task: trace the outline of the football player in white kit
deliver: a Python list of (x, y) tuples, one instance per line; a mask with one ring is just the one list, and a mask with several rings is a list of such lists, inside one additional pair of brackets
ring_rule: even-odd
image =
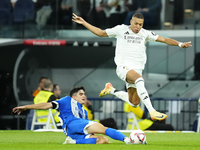
[[(126, 25), (118, 25), (112, 28), (106, 29), (107, 30), (102, 30), (88, 23), (82, 18), (73, 13), (73, 21), (84, 26), (88, 29), (93, 33), (100, 37), (115, 37), (117, 40), (115, 52), (115, 57), (114, 59), (117, 66), (116, 72), (119, 78), (125, 81), (128, 93), (128, 97), (129, 97), (127, 101), (132, 104), (133, 107), (137, 107), (140, 103), (141, 99), (148, 110), (152, 119), (155, 120), (162, 120), (166, 119), (167, 115), (163, 113), (158, 112), (154, 109), (152, 105), (147, 91), (144, 85), (144, 81), (142, 77), (142, 72), (144, 68), (146, 61), (146, 47), (145, 45), (147, 41), (153, 41), (165, 43), (169, 45), (182, 47), (183, 48), (187, 48), (191, 46), (191, 42), (187, 42), (183, 43), (170, 38), (165, 38), (154, 33), (150, 31), (143, 29), (144, 18), (142, 14), (138, 13), (135, 13), (130, 21), (130, 26)], [(108, 83), (103, 91), (102, 89), (100, 97), (108, 94), (112, 90)]]

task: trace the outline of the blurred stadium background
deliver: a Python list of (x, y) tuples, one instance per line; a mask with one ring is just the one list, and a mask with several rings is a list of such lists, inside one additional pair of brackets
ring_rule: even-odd
[[(119, 129), (125, 129), (127, 121), (126, 116), (123, 111), (123, 102), (112, 96), (106, 96), (105, 100), (98, 97), (100, 90), (103, 90), (105, 82), (111, 82), (113, 86), (120, 90), (124, 90), (124, 84), (117, 76), (115, 72), (115, 65), (113, 60), (115, 47), (115, 39), (105, 38), (100, 38), (94, 35), (89, 31), (74, 23), (64, 24), (59, 23), (59, 0), (55, 0), (55, 5), (53, 5), (55, 12), (52, 16), (53, 23), (48, 23), (42, 28), (38, 29), (35, 19), (36, 15), (36, 9), (24, 14), (22, 20), (15, 19), (15, 12), (13, 8), (11, 15), (11, 20), (7, 21), (2, 17), (3, 13), (0, 14), (0, 108), (0, 130), (26, 129), (27, 113), (19, 116), (12, 114), (12, 108), (18, 105), (28, 104), (33, 103), (32, 92), (38, 85), (38, 81), (41, 76), (46, 76), (61, 87), (62, 93), (62, 97), (66, 95), (72, 87), (83, 85), (86, 89), (86, 94), (91, 101), (95, 111), (95, 119), (100, 119), (108, 117), (113, 117), (116, 121)], [(146, 87), (152, 99), (153, 104), (156, 109), (167, 113), (169, 117), (166, 119), (166, 123), (172, 124), (175, 130), (188, 130), (192, 132), (198, 111), (198, 101), (200, 94), (200, 82), (198, 78), (194, 78), (195, 74), (195, 67), (194, 65), (195, 55), (200, 52), (200, 1), (196, 0), (162, 0), (162, 8), (160, 14), (159, 26), (151, 26), (147, 28), (153, 31), (159, 35), (175, 39), (182, 42), (191, 41), (193, 46), (187, 49), (182, 49), (179, 47), (174, 47), (159, 43), (147, 43), (147, 63), (143, 75), (146, 82)], [(78, 0), (73, 0), (72, 11), (79, 15), (78, 4)], [(90, 17), (89, 22), (93, 22)], [(108, 28), (103, 26), (102, 29)]]

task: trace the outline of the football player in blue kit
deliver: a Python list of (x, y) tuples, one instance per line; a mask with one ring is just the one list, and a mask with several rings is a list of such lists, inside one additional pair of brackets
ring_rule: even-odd
[(13, 108), (13, 112), (16, 113), (18, 112), (18, 116), (22, 111), (24, 111), (28, 109), (48, 109), (52, 108), (53, 109), (57, 109), (60, 113), (59, 117), (60, 117), (64, 133), (67, 137), (63, 144), (105, 144), (109, 143), (108, 138), (105, 136), (100, 136), (95, 134), (101, 134), (106, 135), (116, 140), (119, 140), (124, 142), (127, 144), (131, 144), (130, 139), (120, 132), (114, 129), (110, 128), (108, 128), (99, 123), (94, 121), (88, 120), (87, 111), (85, 110), (84, 109), (82, 105), (86, 99), (85, 91), (84, 87), (80, 86), (82, 87), (77, 87), (72, 89), (70, 92), (70, 96), (67, 96), (55, 101), (30, 105), (21, 106)]

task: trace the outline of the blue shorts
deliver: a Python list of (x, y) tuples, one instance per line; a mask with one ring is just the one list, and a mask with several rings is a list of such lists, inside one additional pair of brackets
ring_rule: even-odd
[(84, 139), (89, 138), (91, 134), (88, 134), (87, 130), (86, 129), (86, 128), (95, 123), (96, 123), (98, 122), (83, 119), (79, 118), (76, 119), (70, 122), (67, 126), (67, 135), (65, 136), (69, 136), (73, 139)]

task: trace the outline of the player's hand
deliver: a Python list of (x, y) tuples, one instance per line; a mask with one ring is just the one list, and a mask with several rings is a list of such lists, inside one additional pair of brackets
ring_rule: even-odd
[(73, 21), (79, 24), (82, 24), (86, 21), (81, 17), (80, 17), (73, 13), (72, 20)]
[(191, 44), (191, 40), (190, 42), (186, 42), (181, 45), (182, 48), (187, 48), (193, 46)]
[(13, 108), (13, 112), (16, 113), (18, 112), (18, 115), (22, 113), (21, 112), (26, 110), (25, 106), (19, 106), (21, 107), (17, 107)]

